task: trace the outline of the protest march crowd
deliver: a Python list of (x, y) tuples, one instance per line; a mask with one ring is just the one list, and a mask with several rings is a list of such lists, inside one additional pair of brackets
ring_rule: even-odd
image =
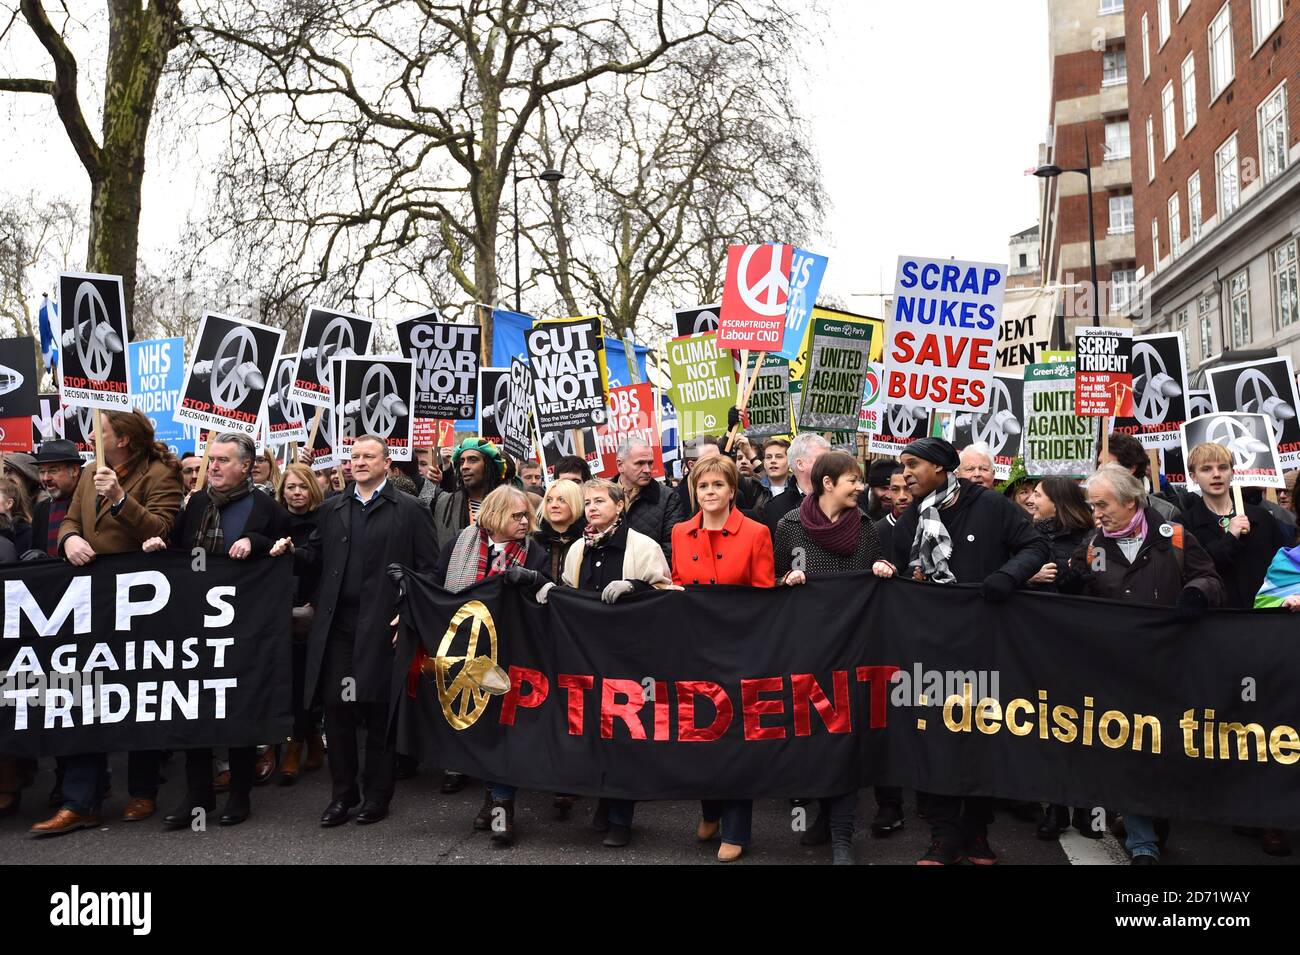
[[(197, 549), (243, 561), (292, 560), (296, 584), (286, 638), (292, 640), (293, 726), (291, 738), (220, 750), (130, 752), (126, 780), (112, 780), (104, 753), (58, 757), (49, 818), (31, 827), (36, 837), (100, 826), (112, 793), (125, 802), (115, 813), (136, 824), (157, 816), (168, 829), (188, 829), (197, 809), (215, 814), (217, 792), (228, 792), (218, 823), (235, 826), (250, 818), (253, 786), (273, 781), (284, 786), (327, 765), (333, 791), (320, 826), (383, 821), (400, 781), (416, 772), (416, 758), (397, 752), (389, 721), (398, 589), (387, 568), (396, 563), (454, 593), (494, 575), (543, 604), (557, 587), (590, 591), (608, 604), (651, 589), (716, 586), (799, 587), (820, 576), (861, 570), (883, 579), (902, 576), (938, 585), (977, 584), (984, 600), (1001, 603), (1020, 588), (1162, 605), (1184, 620), (1217, 606), (1300, 608), (1300, 558), (1291, 474), (1276, 503), (1248, 489), (1242, 507), (1234, 503), (1232, 455), (1219, 443), (1192, 448), (1185, 466), (1200, 493), (1161, 486), (1139, 441), (1113, 432), (1090, 477), (1017, 478), (995, 485), (993, 455), (985, 444), (958, 448), (941, 437), (918, 437), (895, 456), (861, 460), (812, 431), (758, 442), (703, 435), (683, 443), (685, 476), (677, 482), (652, 478), (656, 447), (637, 437), (620, 443), (613, 479), (593, 478), (582, 456), (561, 457), (546, 476), (537, 460), (516, 460), (490, 439), (466, 437), (452, 448), (416, 447), (412, 462), (392, 460), (384, 437), (360, 435), (340, 468), (312, 471), (307, 451), (285, 465), (243, 433), (210, 434), (203, 482), (199, 456), (178, 458), (156, 439), (149, 419), (136, 409), (102, 414), (102, 465), (85, 464), (72, 441), (46, 440), (35, 455), (7, 454), (0, 486), (0, 560), (62, 560), (79, 567), (111, 554)], [(917, 810), (933, 834), (922, 864), (993, 864), (999, 859), (988, 838), (994, 799), (917, 792)], [(1011, 810), (1051, 840), (1070, 827), (1098, 839), (1107, 818), (1123, 835), (1135, 865), (1155, 863), (1171, 833), (1169, 821), (1108, 808), (1104, 818), (1088, 807), (1012, 803)], [(818, 818), (798, 838), (806, 845), (830, 844), (834, 862), (852, 864), (859, 795), (855, 792), (807, 794)], [(450, 765), (442, 775), (442, 793), (482, 785), (483, 802), (471, 825), (503, 848), (515, 842), (515, 788), (509, 780), (471, 780)], [(719, 840), (718, 860), (733, 861), (750, 848), (752, 802), (722, 798), (702, 801), (696, 839)], [(595, 802), (592, 823), (612, 848), (630, 843), (635, 802), (602, 798)], [(16, 814), (36, 772), (34, 759), (0, 759), (0, 819)], [(904, 826), (903, 791), (877, 786), (870, 832), (884, 838)], [(184, 763), (183, 785), (160, 806), (160, 768), (166, 759)], [(1249, 833), (1269, 855), (1290, 854), (1286, 833), (1270, 830)], [(578, 797), (560, 793), (553, 800), (560, 818), (574, 810)]]

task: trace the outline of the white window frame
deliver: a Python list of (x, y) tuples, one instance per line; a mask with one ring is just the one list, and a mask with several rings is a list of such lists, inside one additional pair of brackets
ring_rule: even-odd
[(1228, 292), (1227, 297), (1229, 305), (1229, 322), (1233, 347), (1238, 348), (1251, 342), (1252, 338), (1249, 293), (1249, 277), (1247, 269), (1243, 269), (1228, 278), (1226, 285)]
[(1144, 81), (1149, 77), (1150, 73), (1149, 42), (1149, 23), (1147, 14), (1143, 13), (1141, 17), (1142, 67), (1143, 65), (1143, 77)]
[[(1265, 183), (1270, 182), (1287, 169), (1289, 162), (1289, 133), (1286, 96), (1286, 83), (1284, 79), (1265, 99), (1257, 109), (1257, 122), (1260, 171)], [(1269, 152), (1266, 146), (1266, 124), (1274, 129), (1280, 122), (1281, 130), (1281, 140), (1277, 154), (1277, 168), (1271, 168), (1275, 164), (1269, 162)], [(1267, 107), (1276, 101), (1277, 111), (1272, 118), (1266, 120), (1264, 114)]]
[(1202, 218), (1202, 199), (1201, 192), (1200, 171), (1196, 170), (1187, 180), (1189, 223), (1189, 243), (1196, 243), (1201, 238)]
[[(1104, 144), (1105, 148), (1104, 160), (1128, 160), (1131, 156), (1131, 140), (1127, 116), (1123, 119), (1109, 119), (1105, 122), (1104, 131), (1106, 135)], [(1110, 133), (1112, 129), (1123, 127), (1123, 152), (1112, 150), (1112, 146)]]
[(1190, 6), (1190, 0), (1178, 0), (1178, 6), (1177, 19), (1180, 20)]
[[(1126, 48), (1121, 44), (1115, 44), (1107, 47), (1103, 52), (1103, 74), (1102, 87), (1107, 88), (1126, 84), (1127, 78), (1127, 67)], [(1119, 65), (1118, 75), (1107, 78), (1106, 60), (1107, 56), (1115, 57)]]
[[(1217, 220), (1220, 224), (1240, 207), (1240, 156), (1237, 141), (1237, 134), (1235, 130), (1215, 151), (1215, 171)], [(1232, 188), (1230, 202), (1225, 198), (1224, 177), (1225, 164), (1223, 154), (1230, 144), (1232, 149)]]
[[(1210, 103), (1214, 102), (1235, 79), (1235, 48), (1232, 35), (1230, 1), (1224, 3), (1207, 28), (1207, 42), (1208, 50)], [(1221, 37), (1227, 43), (1226, 74), (1221, 76), (1215, 54), (1215, 39), (1216, 25), (1221, 25)]]
[(1110, 280), (1110, 314), (1123, 314), (1127, 309), (1133, 300), (1136, 283), (1136, 271), (1132, 269), (1112, 269)]
[(1157, 14), (1157, 29), (1158, 35), (1157, 50), (1161, 50), (1169, 38), (1171, 29), (1170, 22), (1170, 16), (1168, 4), (1170, 0), (1156, 0)]
[(1180, 82), (1183, 101), (1184, 138), (1196, 126), (1197, 119), (1194, 50), (1183, 59), (1180, 69)]
[(1212, 357), (1214, 353), (1214, 342), (1213, 335), (1214, 325), (1211, 307), (1202, 307), (1202, 303), (1198, 301), (1198, 321), (1201, 350), (1201, 360), (1203, 361)]
[[(1274, 328), (1280, 331), (1300, 322), (1300, 257), (1296, 239), (1293, 237), (1269, 251), (1270, 281)], [(1283, 298), (1289, 293), (1291, 301), (1288, 318), (1282, 309)], [(1289, 252), (1289, 256), (1280, 269), (1277, 256), (1283, 252)], [(1283, 289), (1284, 284), (1289, 286), (1288, 290)]]
[(1110, 15), (1123, 12), (1124, 8), (1124, 0), (1100, 0), (1099, 16)]
[(1179, 193), (1175, 192), (1169, 198), (1167, 202), (1167, 208), (1169, 223), (1170, 242), (1171, 254), (1173, 259), (1179, 258), (1182, 252), (1181, 243), (1181, 206)]
[(1252, 36), (1252, 56), (1269, 38), (1280, 26), (1284, 18), (1283, 0), (1250, 0), (1251, 8)]
[(1153, 252), (1153, 271), (1159, 271), (1160, 265), (1159, 242), (1159, 221), (1158, 217), (1153, 217), (1151, 224), (1152, 252)]
[(1134, 230), (1134, 213), (1132, 192), (1109, 195), (1108, 200), (1108, 234), (1131, 234)]
[(1154, 127), (1153, 126), (1153, 118), (1149, 115), (1146, 120), (1146, 137), (1148, 176), (1148, 182), (1154, 181), (1155, 175)]
[(1177, 141), (1176, 108), (1176, 97), (1172, 81), (1167, 82), (1162, 89), (1161, 98), (1162, 122), (1162, 135), (1164, 143), (1163, 158), (1167, 159), (1174, 151)]

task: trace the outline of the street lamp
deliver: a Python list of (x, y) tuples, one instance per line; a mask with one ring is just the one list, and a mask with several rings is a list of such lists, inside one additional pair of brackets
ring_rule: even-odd
[(1086, 180), (1091, 276), (1091, 282), (1093, 297), (1093, 326), (1099, 326), (1099, 305), (1094, 218), (1090, 163), (1090, 154), (1086, 130), (1084, 136), (1085, 163), (1082, 168), (1063, 169), (1054, 163), (1040, 166), (1034, 170), (1034, 175), (1046, 179), (1054, 178), (1065, 172), (1084, 174)]
[(551, 184), (555, 183), (565, 178), (563, 173), (557, 169), (547, 168), (538, 173), (521, 176), (514, 172), (514, 164), (512, 159), (514, 226), (515, 292), (515, 312), (521, 312), (521, 283), (519, 242), (520, 238), (520, 232), (518, 198), (518, 184), (522, 181), (535, 179)]

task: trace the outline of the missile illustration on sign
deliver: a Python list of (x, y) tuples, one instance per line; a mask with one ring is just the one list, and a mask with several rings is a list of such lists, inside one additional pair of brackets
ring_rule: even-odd
[(24, 376), (16, 370), (0, 364), (0, 396), (10, 393), (21, 387), (24, 381)]
[(236, 358), (230, 357), (220, 361), (219, 366), (217, 361), (200, 361), (195, 364), (193, 373), (196, 378), (206, 381), (213, 375), (215, 368), (223, 380), (232, 374), (236, 375), (241, 383), (253, 389), (264, 388), (265, 380), (256, 364), (251, 361), (238, 362)]
[(1236, 383), (1235, 394), (1238, 409), (1244, 412), (1263, 414), (1271, 419), (1277, 433), (1281, 433), (1285, 422), (1296, 418), (1296, 409), (1277, 393), (1271, 380), (1262, 372), (1257, 369), (1248, 369), (1241, 374)]
[(115, 354), (123, 352), (123, 344), (121, 339), (109, 323), (105, 322), (94, 324), (87, 322), (75, 328), (69, 328), (62, 337), (62, 345), (66, 348), (73, 348), (78, 346), (78, 336), (80, 336), (80, 348), (85, 349), (93, 343), (99, 347)]

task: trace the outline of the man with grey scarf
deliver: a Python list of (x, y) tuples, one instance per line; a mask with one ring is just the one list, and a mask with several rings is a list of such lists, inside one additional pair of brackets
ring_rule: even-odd
[[(275, 541), (289, 533), (289, 514), (252, 483), (251, 474), (255, 451), (251, 438), (239, 433), (223, 433), (212, 439), (205, 484), (192, 492), (174, 526), (169, 543), (156, 536), (144, 542), (143, 551), (154, 552), (169, 548), (191, 552), (200, 549), (207, 553), (239, 560), (266, 558)], [(165, 829), (189, 828), (198, 807), (209, 813), (215, 809), (211, 748), (186, 750), (186, 793), (180, 805), (162, 819)], [(255, 745), (229, 748), (231, 780), (228, 801), (218, 821), (223, 826), (240, 824), (249, 816), (256, 750)]]
[[(893, 540), (893, 561), (900, 576), (940, 584), (979, 584), (984, 599), (999, 604), (1024, 585), (1051, 558), (1050, 545), (1033, 527), (1025, 511), (1003, 496), (955, 475), (961, 460), (952, 443), (936, 437), (926, 437), (910, 443), (900, 455), (904, 476), (914, 501), (896, 521)], [(987, 840), (987, 824), (992, 818), (991, 799), (918, 793), (918, 800), (924, 799), (932, 831), (932, 846), (918, 864), (949, 865), (967, 859), (977, 865), (993, 865), (998, 859)]]

